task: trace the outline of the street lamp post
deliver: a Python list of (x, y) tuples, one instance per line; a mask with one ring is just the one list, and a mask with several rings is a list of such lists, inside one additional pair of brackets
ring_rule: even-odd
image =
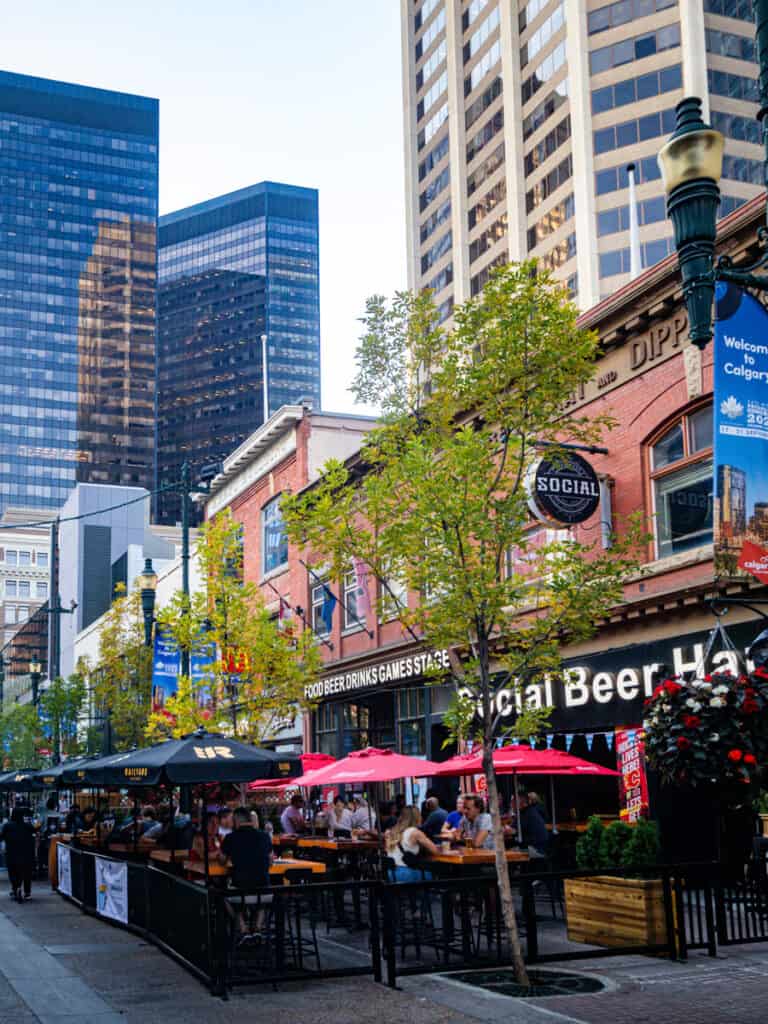
[[(659, 154), (658, 160), (667, 196), (667, 214), (672, 221), (683, 286), (683, 294), (689, 318), (689, 336), (692, 343), (703, 350), (712, 338), (712, 307), (716, 280), (722, 280), (768, 293), (768, 276), (755, 275), (755, 271), (768, 265), (768, 227), (761, 227), (757, 233), (762, 252), (752, 265), (735, 267), (729, 257), (715, 258), (716, 222), (720, 196), (718, 184), (722, 171), (724, 138), (721, 133), (703, 122), (700, 99), (689, 97), (681, 101), (676, 110), (677, 120), (675, 132)], [(760, 68), (759, 79), (760, 106), (757, 116), (761, 122), (763, 139), (766, 150), (766, 182), (768, 186), (768, 0), (752, 0), (756, 27), (756, 50)]]
[(157, 581), (157, 575), (154, 571), (151, 558), (146, 558), (143, 571), (137, 581), (140, 589), (142, 609), (144, 622), (144, 642), (146, 647), (152, 647), (152, 629), (154, 621)]
[(39, 697), (39, 688), (42, 675), (42, 667), (40, 662), (36, 659), (30, 662), (29, 668), (32, 687), (32, 702), (34, 707), (38, 707)]

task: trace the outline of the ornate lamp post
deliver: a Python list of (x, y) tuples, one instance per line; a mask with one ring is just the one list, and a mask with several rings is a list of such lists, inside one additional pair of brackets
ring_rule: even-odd
[(39, 688), (42, 675), (42, 667), (40, 662), (36, 658), (30, 662), (29, 669), (32, 688), (32, 702), (34, 707), (38, 707), (39, 697)]
[(144, 638), (145, 646), (152, 647), (152, 629), (154, 621), (157, 581), (157, 575), (154, 571), (151, 558), (146, 558), (143, 573), (138, 578), (137, 582), (140, 589), (144, 626)]
[[(703, 349), (712, 338), (712, 306), (716, 281), (721, 280), (768, 292), (768, 277), (755, 276), (754, 271), (768, 264), (768, 227), (759, 228), (758, 237), (763, 253), (754, 264), (735, 268), (727, 256), (715, 261), (716, 220), (720, 197), (718, 183), (721, 177), (724, 139), (721, 133), (703, 122), (700, 99), (692, 97), (678, 103), (676, 130), (659, 154), (658, 159), (667, 196), (667, 214), (672, 221), (683, 285), (683, 294), (689, 318), (689, 335), (692, 343)], [(756, 26), (756, 50), (760, 68), (759, 84), (760, 106), (757, 116), (762, 124), (763, 139), (768, 157), (768, 0), (752, 0)]]

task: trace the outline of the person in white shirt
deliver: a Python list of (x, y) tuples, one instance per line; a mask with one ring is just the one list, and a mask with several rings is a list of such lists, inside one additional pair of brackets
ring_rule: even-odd
[(341, 796), (337, 796), (333, 802), (327, 809), (327, 825), (329, 832), (334, 835), (341, 834), (348, 838), (351, 834), (352, 827), (352, 815)]
[(294, 835), (301, 834), (306, 831), (306, 825), (302, 809), (304, 805), (303, 797), (296, 793), (291, 799), (290, 804), (283, 810), (280, 821), (283, 834)]
[(438, 848), (421, 829), (421, 817), (418, 807), (406, 806), (402, 810), (397, 823), (386, 835), (386, 852), (392, 863), (390, 870), (390, 879), (395, 882), (411, 882), (431, 878), (431, 874), (414, 862), (424, 853), (438, 854)]
[(352, 805), (353, 809), (350, 817), (351, 829), (359, 832), (376, 833), (376, 814), (361, 794), (354, 794), (352, 798)]
[(221, 839), (228, 835), (233, 831), (233, 818), (232, 809), (225, 807), (218, 811), (218, 834)]

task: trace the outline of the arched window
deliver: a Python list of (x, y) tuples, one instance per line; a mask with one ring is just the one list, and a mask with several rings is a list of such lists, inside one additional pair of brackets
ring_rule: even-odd
[(713, 542), (713, 468), (712, 455), (713, 435), (712, 404), (707, 404), (687, 413), (666, 429), (650, 446), (650, 471), (655, 520), (656, 555), (661, 558)]

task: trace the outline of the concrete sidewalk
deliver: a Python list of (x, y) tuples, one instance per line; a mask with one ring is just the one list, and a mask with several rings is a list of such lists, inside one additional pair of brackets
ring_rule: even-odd
[[(525, 1024), (630, 1024), (650, 1020), (665, 1024), (748, 1024), (765, 1019), (768, 1002), (768, 944), (733, 948), (717, 960), (695, 953), (686, 965), (648, 957), (605, 958), (562, 965), (564, 969), (598, 977), (608, 985), (605, 993), (519, 1000), (493, 994), (435, 975), (404, 977), (400, 991), (394, 992), (366, 978), (292, 983), (275, 992), (267, 986), (237, 992), (226, 1002), (213, 998), (199, 982), (159, 950), (134, 935), (83, 913), (39, 883), (28, 904), (0, 903), (0, 1024), (189, 1024), (224, 1024), (265, 1019), (274, 1024), (372, 1024), (390, 1020), (399, 1024)], [(0, 874), (0, 893), (6, 889)]]

